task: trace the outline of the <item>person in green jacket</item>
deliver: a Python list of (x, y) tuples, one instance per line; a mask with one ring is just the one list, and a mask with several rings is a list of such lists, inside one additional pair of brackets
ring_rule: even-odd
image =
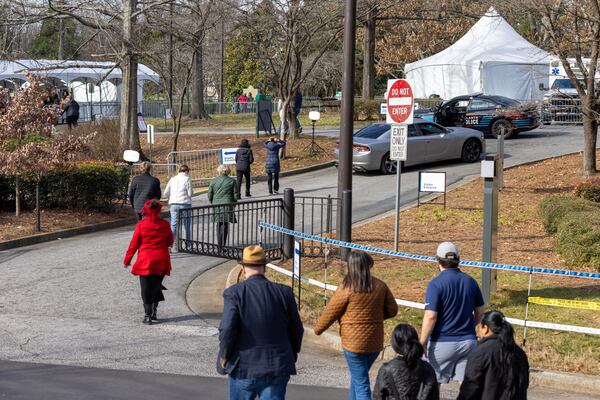
[(208, 199), (210, 203), (215, 205), (222, 204), (225, 206), (215, 207), (212, 219), (218, 226), (218, 248), (219, 252), (223, 252), (227, 239), (229, 227), (229, 223), (236, 223), (234, 211), (235, 203), (239, 198), (239, 193), (237, 183), (233, 178), (229, 177), (230, 169), (228, 165), (220, 165), (217, 170), (219, 175), (211, 181), (208, 191)]

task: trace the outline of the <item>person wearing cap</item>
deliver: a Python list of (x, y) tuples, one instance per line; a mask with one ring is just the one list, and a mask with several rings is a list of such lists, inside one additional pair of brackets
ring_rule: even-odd
[(426, 353), (429, 362), (436, 372), (438, 383), (444, 384), (452, 380), (463, 382), (468, 354), (477, 346), (475, 327), (480, 320), (485, 310), (483, 297), (476, 281), (458, 268), (460, 261), (459, 248), (450, 242), (443, 242), (438, 247), (436, 253), (440, 274), (431, 281), (426, 290), (426, 302), (420, 340), (422, 345), (427, 349)]
[(271, 282), (265, 277), (266, 259), (264, 250), (259, 246), (255, 245), (244, 248), (241, 264), (246, 280), (228, 288), (223, 292), (224, 308), (219, 328), (219, 353), (217, 363), (217, 373), (229, 376), (229, 399), (254, 399), (258, 396), (261, 400), (284, 399), (290, 375), (296, 375), (295, 363), (300, 350), (304, 331), (292, 290), (287, 286)]

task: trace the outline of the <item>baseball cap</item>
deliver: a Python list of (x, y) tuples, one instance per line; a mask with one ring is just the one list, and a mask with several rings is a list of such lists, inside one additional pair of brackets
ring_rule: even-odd
[(441, 259), (458, 261), (460, 259), (460, 255), (458, 247), (451, 242), (442, 242), (438, 247), (436, 252), (436, 256)]

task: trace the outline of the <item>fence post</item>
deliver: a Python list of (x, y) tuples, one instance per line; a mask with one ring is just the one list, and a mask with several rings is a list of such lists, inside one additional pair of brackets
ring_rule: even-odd
[[(497, 154), (488, 154), (482, 163), (481, 170), (481, 175), (484, 179), (484, 211), (482, 262), (492, 263), (496, 262), (497, 242), (498, 212), (498, 165), (500, 161)], [(485, 267), (482, 271), (482, 293), (486, 306), (489, 305), (491, 294), (496, 292), (497, 272)]]
[[(340, 227), (340, 240), (346, 242), (351, 242), (351, 237), (352, 223), (351, 219), (352, 201), (352, 190), (344, 190), (342, 193), (342, 215)], [(341, 250), (341, 257), (342, 261), (347, 261), (348, 256), (350, 249), (344, 247)]]
[[(284, 189), (283, 204), (283, 220), (284, 228), (294, 230), (295, 226), (295, 203), (294, 190), (290, 188)], [(284, 235), (283, 242), (283, 255), (284, 259), (292, 259), (294, 252), (294, 237), (290, 235)]]

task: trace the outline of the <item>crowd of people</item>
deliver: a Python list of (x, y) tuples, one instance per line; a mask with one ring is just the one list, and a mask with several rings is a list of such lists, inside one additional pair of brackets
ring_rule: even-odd
[[(314, 333), (319, 336), (337, 321), (350, 378), (350, 400), (403, 399), (430, 400), (440, 398), (440, 385), (453, 381), (460, 382), (459, 400), (526, 400), (529, 381), (529, 366), (526, 354), (515, 342), (513, 328), (500, 311), (486, 311), (481, 290), (474, 279), (459, 269), (460, 255), (458, 247), (450, 242), (442, 242), (435, 251), (440, 273), (428, 285), (425, 292), (425, 308), (420, 336), (412, 325), (399, 323), (391, 332), (391, 345), (397, 356), (380, 366), (373, 391), (368, 373), (384, 348), (384, 321), (398, 315), (398, 305), (387, 283), (372, 276), (374, 261), (368, 253), (358, 250), (349, 252), (346, 275), (314, 326)], [(295, 366), (301, 346), (304, 331), (293, 293), (289, 287), (271, 282), (265, 277), (266, 257), (261, 246), (250, 246), (244, 249), (241, 263), (246, 280), (225, 290), (223, 315), (219, 329), (219, 348), (217, 371), (229, 377), (230, 399), (283, 399), (290, 376), (296, 374)], [(182, 164), (178, 174), (170, 179), (165, 190), (171, 209), (171, 224), (160, 219), (160, 182), (150, 174), (151, 163), (143, 163), (144, 173), (134, 178), (129, 193), (132, 205), (139, 219), (124, 261), (124, 266), (129, 267), (136, 252), (138, 256), (131, 272), (139, 276), (145, 324), (156, 322), (158, 305), (163, 299), (163, 280), (171, 271), (170, 252), (177, 229), (177, 210), (191, 207), (192, 186), (188, 166)], [(219, 165), (218, 176), (209, 184), (208, 199), (215, 206), (211, 221), (218, 227), (217, 244), (220, 249), (226, 247), (229, 225), (236, 222), (234, 207), (240, 197), (241, 177), (246, 178), (246, 195), (249, 196), (250, 166), (255, 159), (246, 140), (237, 151), (238, 180), (231, 178), (229, 166)], [(277, 194), (279, 166), (278, 152), (286, 143), (271, 139), (264, 143), (268, 151), (266, 171), (269, 175), (268, 190)], [(190, 231), (189, 220), (182, 219), (187, 239)]]

